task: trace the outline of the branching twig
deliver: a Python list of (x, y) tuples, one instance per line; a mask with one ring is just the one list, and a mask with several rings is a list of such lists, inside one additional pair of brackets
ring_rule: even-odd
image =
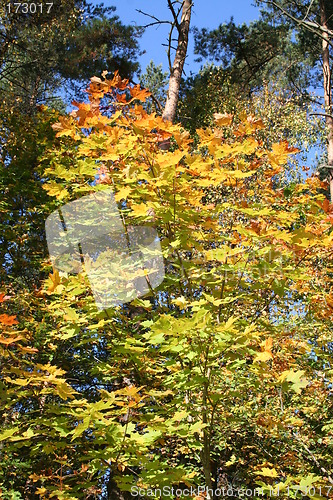
[[(311, 32), (315, 34), (322, 39), (326, 40), (331, 47), (333, 47), (333, 43), (331, 40), (327, 40), (327, 35), (333, 39), (333, 31), (325, 28), (319, 24), (319, 23), (303, 19), (299, 19), (288, 12), (279, 4), (272, 0), (261, 0), (262, 2), (275, 7), (281, 11), (281, 13), (290, 19), (297, 24), (305, 27)], [(326, 33), (326, 38), (325, 36)]]
[(174, 20), (173, 24), (177, 27), (178, 32), (180, 33), (181, 28), (178, 19), (179, 15), (181, 11), (182, 7), (178, 10), (178, 13), (176, 13), (172, 2), (171, 0), (167, 0), (168, 2), (168, 7), (170, 10), (172, 14)]
[(144, 26), (144, 28), (149, 27), (154, 25), (167, 24), (174, 24), (170, 21), (166, 20), (160, 20), (155, 16), (145, 12), (140, 9), (136, 9), (137, 12), (154, 20), (153, 22), (148, 24)]

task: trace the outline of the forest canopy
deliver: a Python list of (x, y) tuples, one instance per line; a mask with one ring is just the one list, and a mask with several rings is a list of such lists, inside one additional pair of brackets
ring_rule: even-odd
[[(332, 417), (333, 208), (332, 201), (333, 129), (331, 77), (333, 32), (331, 3), (325, 0), (259, 1), (258, 20), (241, 24), (225, 19), (219, 3), (211, 2), (220, 15), (212, 29), (192, 26), (195, 7), (189, 0), (164, 0), (170, 18), (142, 12), (137, 28), (121, 20), (114, 7), (60, 0), (33, 12), (32, 3), (2, 5), (0, 35), (0, 264), (0, 408), (0, 499), (119, 499), (144, 498), (214, 500), (218, 498), (333, 498)], [(167, 68), (152, 60), (145, 70), (140, 67), (141, 35), (152, 26), (168, 24)], [(191, 35), (194, 39), (194, 54), (203, 64), (197, 73), (185, 74)]]

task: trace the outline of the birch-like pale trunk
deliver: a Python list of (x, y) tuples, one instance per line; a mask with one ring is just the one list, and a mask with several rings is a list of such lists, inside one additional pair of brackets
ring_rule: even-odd
[(180, 86), (183, 69), (187, 52), (190, 23), (192, 4), (192, 0), (184, 0), (183, 2), (181, 18), (178, 28), (178, 40), (176, 52), (170, 75), (166, 102), (162, 116), (163, 119), (174, 122), (176, 114), (177, 104), (178, 103)]
[(329, 42), (328, 25), (327, 14), (325, 4), (325, 0), (320, 0), (320, 6), (321, 26), (326, 30), (323, 31), (322, 44), (323, 73), (324, 83), (324, 96), (326, 120), (327, 132), (327, 142), (328, 162), (329, 172), (330, 194), (331, 201), (333, 204), (333, 128), (332, 105), (332, 79), (330, 63)]

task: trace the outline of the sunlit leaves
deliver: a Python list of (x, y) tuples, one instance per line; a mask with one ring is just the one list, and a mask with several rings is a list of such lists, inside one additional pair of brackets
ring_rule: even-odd
[[(94, 265), (91, 259), (76, 276), (47, 268), (43, 287), (33, 295), (43, 313), (38, 319), (23, 316), (22, 309), (3, 315), (4, 340), (0, 345), (7, 363), (3, 378), (4, 390), (24, 408), (19, 417), (24, 423), (22, 434), (29, 450), (47, 453), (51, 470), (46, 474), (43, 463), (33, 481), (37, 488), (59, 488), (59, 460), (66, 471), (60, 480), (76, 498), (89, 486), (102, 487), (110, 470), (119, 486), (127, 489), (133, 484), (153, 486), (206, 481), (202, 466), (210, 462), (213, 478), (215, 462), (236, 477), (236, 466), (242, 465), (238, 480), (241, 485), (256, 484), (261, 475), (269, 482), (289, 476), (301, 481), (311, 467), (300, 453), (287, 461), (296, 428), (310, 449), (315, 432), (310, 420), (319, 417), (323, 404), (327, 415), (328, 380), (318, 374), (327, 358), (323, 353), (330, 340), (329, 320), (332, 309), (330, 256), (332, 249), (330, 210), (319, 191), (322, 185), (316, 177), (289, 187), (280, 184), (279, 174), (293, 149), (283, 142), (266, 149), (256, 133), (264, 133), (261, 120), (250, 116), (217, 115), (214, 129), (198, 130), (199, 141), (196, 147), (181, 126), (164, 123), (160, 117), (147, 114), (137, 100), (148, 95), (118, 76), (110, 80), (94, 77), (88, 90), (89, 103), (74, 103), (78, 110), (58, 122), (56, 148), (43, 157), (45, 176), (43, 186), (59, 204), (112, 186), (124, 226), (152, 225), (159, 233), (167, 276), (159, 287), (138, 300), (103, 311), (96, 310), (85, 270)], [(15, 454), (20, 442), (15, 421), (12, 416), (1, 437)], [(9, 401), (5, 411), (15, 411)], [(326, 460), (323, 445), (320, 459)], [(40, 348), (35, 352), (31, 338)], [(3, 295), (1, 307), (8, 306)], [(135, 276), (145, 276), (143, 268)]]

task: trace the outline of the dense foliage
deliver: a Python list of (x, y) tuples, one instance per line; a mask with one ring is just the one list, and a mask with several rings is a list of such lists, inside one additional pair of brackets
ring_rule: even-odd
[(132, 76), (138, 68), (137, 57), (139, 51), (137, 38), (141, 32), (138, 28), (123, 25), (114, 13), (115, 7), (96, 6), (84, 0), (58, 0), (37, 7), (36, 12), (32, 9), (26, 8), (27, 4), (21, 4), (13, 2), (2, 2), (0, 6), (0, 95), (9, 105), (19, 107), (21, 112), (32, 113), (36, 104), (50, 102), (54, 105), (56, 96), (60, 100), (59, 90), (64, 83), (70, 81), (72, 88), (74, 83), (88, 79), (93, 74), (99, 73), (107, 67), (109, 71), (120, 70), (124, 76)]
[[(89, 103), (76, 103), (77, 112), (58, 116), (44, 107), (40, 111), (40, 134), (44, 145), (39, 155), (38, 206), (44, 218), (57, 206), (112, 185), (125, 225), (144, 225), (156, 227), (162, 244), (166, 275), (162, 284), (143, 298), (105, 311), (96, 310), (86, 273), (60, 275), (41, 254), (38, 258), (39, 266), (50, 274), (44, 282), (13, 287), (9, 278), (1, 296), (1, 409), (2, 417), (0, 479), (2, 498), (130, 498), (135, 486), (151, 496), (149, 488), (175, 487), (177, 494), (158, 493), (157, 498), (178, 498), (192, 486), (195, 498), (215, 498), (210, 491), (204, 496), (196, 491), (199, 485), (210, 488), (261, 489), (256, 498), (269, 498), (274, 488), (282, 498), (305, 496), (311, 486), (324, 497), (330, 496), (330, 452), (332, 444), (331, 356), (332, 270), (332, 208), (320, 191), (324, 186), (317, 176), (307, 176), (301, 183), (280, 184), (288, 157), (296, 151), (283, 140), (267, 148), (260, 137), (264, 134), (263, 122), (251, 115), (216, 114), (213, 128), (197, 129), (198, 142), (194, 144), (187, 131), (145, 111), (140, 102), (149, 94), (116, 75), (110, 80), (93, 77), (88, 91)], [(161, 141), (171, 139), (168, 150), (160, 150)], [(3, 273), (7, 268), (7, 254), (3, 256)], [(11, 209), (5, 205), (1, 208), (6, 214)]]
[[(193, 29), (196, 53), (205, 63), (199, 72), (182, 79), (193, 3), (188, 0), (166, 0), (170, 15), (169, 54), (170, 75), (151, 60), (144, 74), (138, 74), (138, 39), (143, 29), (122, 24), (113, 7), (96, 6), (84, 0), (56, 1), (31, 12), (30, 4), (5, 3), (0, 5), (0, 363), (0, 497), (9, 500), (50, 498), (127, 500), (141, 498), (213, 500), (220, 498), (332, 498), (333, 407), (332, 402), (332, 296), (333, 205), (328, 200), (333, 151), (332, 82), (330, 60), (332, 41), (332, 4), (325, 0), (257, 0), (262, 8), (260, 19), (249, 24), (222, 23), (215, 29)], [(145, 238), (132, 250), (132, 234), (158, 234), (165, 276), (157, 286), (148, 269), (115, 260), (129, 249), (135, 259)], [(87, 235), (88, 244), (68, 231), (63, 213), (76, 200), (96, 199), (112, 191), (120, 221), (101, 237), (110, 206), (84, 220), (84, 210), (69, 230)], [(66, 260), (67, 267), (54, 267), (47, 247), (45, 223), (50, 214), (56, 214), (60, 234), (76, 246), (77, 263)], [(102, 285), (116, 279), (119, 302), (106, 310), (99, 307), (92, 270), (98, 270)], [(99, 251), (91, 235), (112, 243), (110, 253)], [(133, 284), (145, 281), (145, 295), (133, 298)], [(146, 12), (153, 26), (161, 21)], [(308, 162), (315, 149), (321, 158)]]

